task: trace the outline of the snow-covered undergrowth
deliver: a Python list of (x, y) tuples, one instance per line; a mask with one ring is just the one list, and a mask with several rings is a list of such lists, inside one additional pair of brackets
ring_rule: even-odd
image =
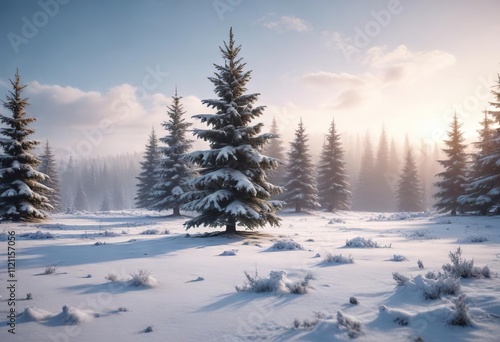
[(129, 286), (136, 287), (150, 287), (148, 288), (154, 287), (158, 285), (158, 281), (153, 277), (149, 271), (143, 269), (139, 269), (136, 273), (131, 273), (129, 279), (119, 279), (117, 274), (113, 273), (108, 273), (105, 277), (106, 280), (112, 283), (116, 283), (118, 282)]
[(453, 276), (463, 278), (491, 278), (491, 274), (490, 270), (488, 266), (480, 267), (474, 266), (474, 260), (462, 259), (462, 250), (459, 246), (455, 252), (449, 252), (449, 257), (452, 264), (448, 263), (442, 266), (442, 268), (445, 272), (449, 273)]
[(354, 263), (354, 259), (351, 254), (350, 256), (345, 256), (341, 254), (337, 254), (327, 253), (323, 261), (323, 263), (328, 263), (347, 264)]
[(18, 316), (18, 320), (21, 322), (42, 321), (46, 320), (53, 316), (53, 314), (45, 310), (40, 309), (35, 307), (29, 307), (24, 309)]
[(351, 239), (347, 239), (345, 245), (346, 247), (361, 248), (382, 248), (382, 247), (386, 248), (390, 248), (392, 246), (383, 246), (378, 243), (378, 242), (374, 241), (371, 237), (367, 239), (359, 236)]
[(139, 234), (144, 235), (154, 235), (163, 234), (167, 235), (171, 233), (170, 232), (168, 229), (165, 229), (163, 232), (158, 229), (148, 229), (143, 231)]
[(480, 243), (485, 242), (489, 240), (486, 236), (482, 235), (468, 235), (466, 241), (474, 243)]
[(406, 291), (413, 292), (418, 292), (422, 293), (423, 297), (428, 300), (433, 300), (441, 298), (444, 296), (454, 296), (461, 293), (461, 287), (459, 279), (457, 279), (446, 274), (442, 274), (438, 277), (434, 279), (432, 278), (427, 278), (421, 275), (418, 275), (411, 279), (397, 272), (393, 272), (393, 278), (396, 282), (398, 289), (402, 288)]
[(313, 277), (311, 273), (308, 273), (303, 280), (293, 281), (289, 280), (286, 276), (287, 275), (286, 271), (271, 271), (268, 278), (261, 278), (256, 271), (255, 275), (244, 272), (247, 279), (242, 286), (235, 286), (238, 292), (242, 291), (259, 293), (266, 292), (275, 292), (281, 294), (290, 293), (299, 294), (303, 294), (307, 293), (310, 287), (309, 282)]
[(398, 213), (386, 214), (379, 214), (371, 217), (366, 220), (369, 222), (376, 222), (393, 221), (397, 221), (413, 219), (429, 217), (431, 216), (431, 212), (396, 212)]
[(52, 233), (48, 232), (37, 231), (33, 233), (29, 233), (21, 234), (20, 237), (26, 237), (26, 238), (38, 240), (39, 239), (54, 239), (55, 237)]
[(408, 261), (408, 260), (405, 256), (396, 254), (394, 254), (391, 260), (392, 261), (399, 262), (404, 261)]
[(329, 220), (328, 224), (344, 224), (346, 223), (343, 219), (339, 218), (333, 218)]
[(420, 240), (424, 240), (437, 239), (437, 237), (431, 233), (428, 229), (418, 229), (408, 233), (404, 234), (405, 237), (409, 239)]
[(274, 244), (267, 250), (271, 251), (288, 250), (304, 250), (304, 247), (300, 244), (299, 243), (292, 240), (278, 240), (274, 242)]
[(220, 256), (237, 256), (238, 254), (238, 249), (230, 249), (232, 250), (227, 250), (221, 253)]

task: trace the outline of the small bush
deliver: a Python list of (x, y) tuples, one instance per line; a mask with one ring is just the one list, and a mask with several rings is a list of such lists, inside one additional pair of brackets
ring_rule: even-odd
[(27, 293), (26, 296), (26, 300), (32, 300), (33, 298), (32, 293)]
[(308, 292), (309, 282), (313, 277), (311, 273), (307, 274), (302, 281), (291, 282), (286, 277), (286, 271), (271, 271), (269, 277), (270, 278), (261, 278), (256, 271), (255, 275), (251, 275), (247, 272), (244, 272), (247, 280), (242, 286), (236, 286), (237, 292), (243, 291), (260, 293), (265, 292), (291, 293), (300, 294), (304, 294)]
[(358, 236), (358, 237), (348, 240), (347, 238), (345, 246), (347, 247), (362, 248), (382, 248), (382, 247), (386, 248), (390, 248), (391, 246), (392, 245), (386, 246), (382, 246), (371, 238), (366, 239), (362, 237)]
[(131, 276), (132, 277), (129, 281), (129, 284), (134, 287), (153, 287), (157, 285), (157, 281), (155, 278), (151, 277), (150, 272), (147, 271), (143, 269), (141, 269), (136, 273), (132, 273)]
[(393, 272), (393, 278), (396, 282), (398, 288), (399, 287), (406, 285), (410, 280), (408, 277), (403, 275), (398, 272)]
[(296, 318), (293, 323), (294, 327), (297, 329), (311, 330), (312, 329), (318, 324), (319, 320), (315, 319), (316, 320), (308, 320), (308, 319), (301, 321)]
[(292, 240), (278, 240), (268, 249), (271, 250), (304, 250), (304, 247), (298, 243)]
[(343, 254), (338, 255), (334, 255), (328, 252), (324, 259), (324, 262), (327, 263), (339, 263), (343, 264), (348, 263), (354, 263), (354, 259), (351, 254), (347, 257), (342, 255)]
[(105, 278), (107, 280), (110, 282), (117, 282), (118, 280), (118, 276), (114, 273), (110, 273), (106, 275)]
[(345, 221), (343, 219), (337, 218), (333, 218), (327, 223), (330, 224), (345, 224)]
[(435, 279), (428, 279), (422, 282), (422, 288), (425, 299), (431, 300), (440, 299), (444, 295), (450, 295), (454, 296), (459, 294), (461, 291), (461, 286), (459, 280), (446, 275), (442, 275)]
[(57, 268), (54, 264), (53, 266), (47, 266), (44, 272), (44, 274), (48, 275), (50, 274), (54, 274), (56, 272)]
[(446, 272), (456, 277), (465, 278), (491, 278), (490, 271), (487, 265), (483, 268), (474, 266), (474, 260), (472, 259), (470, 260), (462, 259), (462, 251), (459, 246), (455, 252), (449, 252), (449, 256), (451, 263), (446, 264), (441, 267)]
[(19, 236), (24, 237), (26, 237), (32, 239), (52, 239), (56, 237), (51, 233), (49, 232), (36, 231), (35, 233), (24, 233)]
[(395, 254), (391, 260), (394, 261), (399, 262), (403, 261), (407, 261), (408, 259), (402, 255), (399, 255)]
[(141, 232), (140, 234), (143, 235), (155, 235), (160, 234), (160, 231), (157, 229), (148, 229), (146, 230)]
[(358, 305), (359, 303), (358, 299), (355, 297), (350, 297), (349, 301), (350, 303), (350, 304), (354, 305)]
[(468, 241), (472, 242), (473, 243), (480, 243), (488, 241), (488, 238), (486, 236), (482, 235), (472, 235), (467, 237)]
[(350, 338), (354, 338), (358, 337), (361, 333), (361, 325), (359, 321), (358, 321), (353, 317), (344, 314), (340, 311), (338, 311), (337, 314), (337, 322), (339, 325), (339, 327), (343, 327), (343, 328), (347, 329), (348, 335)]
[(119, 234), (109, 230), (105, 230), (103, 235), (107, 237), (114, 237), (119, 236)]
[(119, 312), (127, 312), (128, 310), (128, 309), (124, 307), (120, 307), (116, 310)]
[(423, 262), (419, 259), (417, 262), (418, 267), (421, 269), (425, 268), (424, 267)]
[(220, 254), (220, 256), (237, 256), (238, 254), (238, 249), (233, 249), (231, 250), (227, 250)]
[(453, 300), (454, 306), (454, 310), (448, 319), (448, 323), (452, 325), (461, 326), (472, 326), (473, 322), (471, 317), (469, 313), (469, 309), (465, 302), (465, 294), (462, 294), (457, 298)]
[(149, 326), (143, 330), (143, 333), (149, 333), (153, 332), (153, 326), (151, 326), (153, 325)]

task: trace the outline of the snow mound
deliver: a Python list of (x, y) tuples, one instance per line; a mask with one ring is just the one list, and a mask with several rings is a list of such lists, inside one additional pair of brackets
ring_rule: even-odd
[(220, 256), (237, 256), (238, 254), (238, 250), (236, 249), (230, 249), (232, 250), (227, 250), (220, 254)]
[(394, 254), (391, 260), (392, 261), (400, 262), (403, 261), (408, 261), (408, 260), (405, 256), (401, 255)]
[(292, 240), (278, 240), (267, 250), (304, 250), (304, 247), (298, 243)]
[[(380, 248), (384, 247), (382, 246), (371, 238), (367, 239), (359, 236), (357, 237), (349, 240), (348, 238), (346, 241), (346, 247), (360, 248)], [(388, 246), (383, 246), (386, 247)]]
[(333, 218), (327, 223), (330, 224), (344, 224), (346, 223), (343, 219), (339, 218)]
[(404, 310), (389, 308), (385, 305), (381, 305), (379, 308), (379, 319), (384, 320), (389, 320), (402, 326), (406, 326), (410, 324), (411, 318), (412, 315)]
[(243, 291), (259, 293), (266, 292), (274, 292), (282, 294), (291, 293), (300, 294), (304, 294), (308, 292), (309, 282), (313, 277), (311, 273), (307, 274), (302, 281), (291, 281), (285, 276), (287, 275), (286, 271), (271, 271), (268, 278), (261, 278), (256, 271), (255, 275), (251, 275), (247, 272), (244, 272), (247, 280), (242, 286), (236, 286), (236, 290), (239, 292)]
[(346, 331), (347, 335), (352, 339), (357, 337), (362, 334), (361, 328), (361, 324), (357, 319), (352, 316), (344, 314), (342, 311), (338, 311), (337, 314), (337, 322), (339, 326), (340, 329)]
[(20, 235), (22, 237), (26, 237), (30, 239), (52, 239), (56, 237), (51, 233), (49, 232), (36, 231), (36, 232), (29, 233), (25, 233)]
[(394, 221), (408, 220), (412, 219), (421, 218), (432, 216), (430, 212), (397, 212), (399, 213), (387, 214), (379, 214), (371, 217), (367, 219), (367, 222), (373, 222)]
[(17, 316), (19, 322), (20, 322), (43, 321), (49, 319), (52, 315), (50, 312), (40, 309), (33, 307), (29, 307), (24, 309), (24, 311)]
[(433, 235), (432, 235), (430, 231), (426, 229), (416, 229), (418, 230), (414, 230), (412, 233), (408, 234), (404, 234), (405, 237), (409, 239), (416, 240), (426, 240), (437, 239), (439, 238)]
[(88, 310), (82, 310), (72, 306), (68, 306), (64, 305), (62, 308), (62, 312), (55, 316), (51, 319), (54, 323), (58, 324), (62, 324), (73, 325), (84, 323), (91, 321), (92, 319), (96, 317), (96, 314)]
[(442, 298), (444, 296), (455, 296), (461, 293), (461, 285), (459, 279), (452, 277), (447, 274), (441, 274), (435, 279), (424, 277), (421, 274), (411, 279), (396, 272), (392, 274), (397, 284), (398, 291), (408, 291), (411, 293), (418, 292), (422, 293), (423, 297), (428, 300), (433, 300)]

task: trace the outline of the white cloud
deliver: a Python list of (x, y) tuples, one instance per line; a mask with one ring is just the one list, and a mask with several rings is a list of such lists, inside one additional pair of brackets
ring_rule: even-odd
[(304, 32), (310, 30), (309, 24), (304, 20), (300, 18), (293, 16), (283, 16), (277, 17), (274, 15), (268, 15), (258, 20), (258, 22), (261, 22), (263, 26), (269, 29), (278, 31), (279, 32), (289, 31), (296, 32)]
[(303, 75), (300, 80), (307, 84), (315, 86), (324, 87), (348, 87), (359, 86), (363, 85), (366, 81), (362, 77), (354, 75), (347, 73), (335, 73), (324, 71), (314, 72)]

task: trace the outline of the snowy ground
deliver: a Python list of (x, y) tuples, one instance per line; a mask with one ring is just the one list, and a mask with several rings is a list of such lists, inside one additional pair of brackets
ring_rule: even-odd
[[(243, 237), (198, 237), (202, 232), (215, 230), (191, 229), (187, 237), (182, 224), (185, 220), (157, 216), (153, 213), (132, 211), (122, 213), (73, 215), (55, 215), (51, 221), (41, 224), (0, 224), (0, 341), (272, 341), (331, 341), (356, 339), (362, 341), (497, 341), (500, 334), (500, 247), (500, 217), (444, 217), (440, 216), (343, 212), (334, 214), (318, 212), (311, 214), (282, 213), (282, 228), (267, 228)], [(458, 280), (461, 286), (457, 295), (443, 295), (437, 299), (425, 299), (422, 284), (433, 282), (423, 277), (430, 271), (442, 271), (442, 265), (450, 262), (448, 254), (460, 246), (465, 259), (473, 259), (476, 266), (491, 268), (492, 278)], [(16, 230), (16, 335), (9, 334), (8, 312), (7, 232)], [(257, 273), (262, 278), (268, 278), (271, 271), (280, 271), (276, 291), (265, 293), (235, 291), (245, 287), (245, 271), (252, 277)], [(454, 314), (455, 302), (460, 293), (464, 293), (472, 323), (470, 327), (452, 326), (447, 323)], [(381, 248), (346, 247), (346, 240), (359, 237), (379, 244)], [(305, 294), (290, 293), (290, 284), (303, 281), (310, 272), (313, 276)], [(411, 278), (406, 285), (396, 288), (393, 271)], [(137, 277), (145, 286), (133, 286), (129, 280), (142, 269), (151, 273)], [(53, 239), (32, 239), (43, 235), (23, 235), (37, 231), (53, 234)], [(324, 262), (328, 254), (348, 263)], [(416, 263), (420, 258), (425, 268), (420, 269)], [(280, 248), (271, 248), (276, 241), (281, 241)], [(359, 304), (350, 304), (350, 297), (355, 297)], [(25, 299), (29, 292), (33, 299)], [(351, 255), (354, 263), (347, 262)]]

